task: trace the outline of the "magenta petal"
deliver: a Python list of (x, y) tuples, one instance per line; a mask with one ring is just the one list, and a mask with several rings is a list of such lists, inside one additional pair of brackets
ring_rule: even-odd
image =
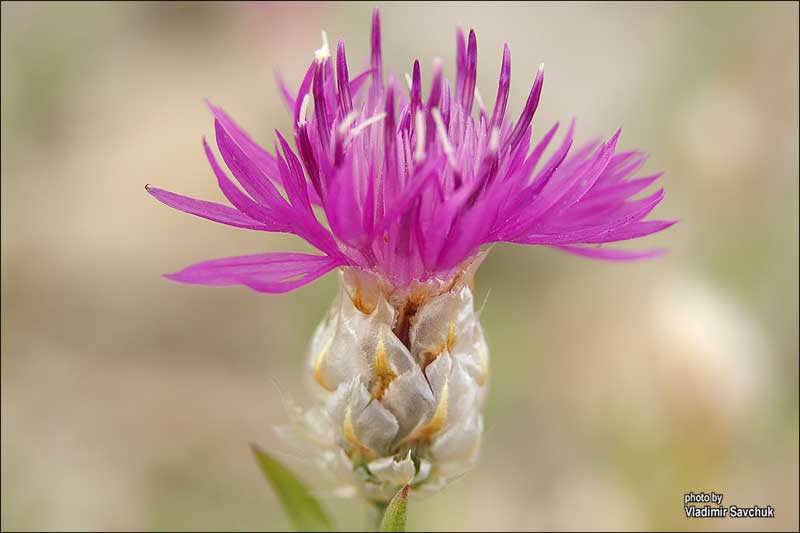
[(265, 224), (273, 225), (286, 224), (285, 220), (277, 220), (274, 211), (258, 204), (238, 189), (230, 180), (215, 158), (212, 151), (205, 139), (203, 139), (204, 150), (208, 160), (217, 178), (219, 187), (228, 200), (240, 211), (248, 216)]
[(213, 221), (232, 226), (263, 231), (283, 231), (283, 226), (268, 225), (258, 221), (230, 207), (217, 203), (195, 199), (147, 185), (146, 190), (155, 198), (169, 207)]
[(340, 40), (337, 47), (336, 62), (337, 75), (336, 76), (338, 95), (338, 102), (343, 114), (346, 115), (352, 110), (352, 96), (350, 90), (349, 72), (347, 64), (344, 40)]
[(461, 263), (464, 258), (473, 255), (482, 242), (486, 242), (486, 238), (497, 210), (497, 202), (487, 202), (470, 210), (451, 227), (447, 242), (441, 251), (436, 264), (438, 269), (449, 269)]
[(647, 155), (637, 150), (632, 150), (627, 152), (616, 154), (612, 159), (600, 180), (598, 180), (597, 187), (607, 187), (612, 186), (618, 183), (623, 179), (635, 173), (644, 163), (647, 159)]
[(334, 233), (341, 241), (354, 246), (362, 244), (365, 237), (362, 228), (362, 219), (359, 215), (359, 208), (354, 187), (352, 158), (344, 163), (340, 173), (332, 180), (326, 211), (330, 225)]
[(284, 159), (279, 161), (279, 166), (282, 182), (287, 195), (293, 207), (304, 210), (313, 217), (313, 214), (309, 197), (308, 190), (302, 165), (284, 137), (276, 129), (276, 134), (279, 140), (283, 153)]
[(260, 146), (243, 130), (221, 109), (206, 101), (207, 106), (211, 111), (217, 121), (221, 124), (224, 129), (250, 158), (258, 165), (264, 174), (274, 181), (277, 176), (276, 158)]
[(304, 97), (309, 93), (315, 70), (316, 63), (312, 61), (308, 68), (299, 88), (295, 102), (293, 117), (294, 117), (294, 125), (301, 121), (300, 113)]
[(531, 176), (543, 154), (556, 132), (559, 126), (557, 121), (537, 144), (534, 149), (525, 160), (524, 163), (513, 170), (508, 179), (514, 182), (509, 189), (509, 193), (516, 193), (514, 197), (510, 197), (504, 208), (507, 212), (513, 212), (519, 207), (529, 203), (532, 198), (546, 185), (546, 180), (541, 178), (531, 182)]
[(524, 108), (509, 141), (512, 147), (516, 146), (523, 134), (525, 129), (530, 125), (540, 100), (543, 84), (543, 69), (540, 67), (536, 74), (533, 84)]
[(568, 193), (559, 203), (562, 207), (562, 209), (566, 209), (574, 205), (582, 199), (592, 188), (607, 167), (611, 159), (617, 144), (621, 130), (618, 130), (609, 142), (601, 147), (598, 154), (589, 167), (587, 171)]
[(661, 189), (649, 197), (629, 203), (625, 211), (616, 217), (604, 223), (594, 226), (582, 227), (578, 229), (568, 230), (562, 227), (553, 228), (537, 224), (537, 233), (533, 233), (512, 241), (523, 244), (542, 244), (547, 245), (594, 242), (610, 242), (597, 239), (610, 238), (622, 230), (647, 216), (663, 198), (665, 192)]
[(274, 69), (274, 75), (280, 92), (286, 106), (290, 114), (293, 112), (296, 103), (295, 98), (291, 93), (278, 69)]
[(379, 89), (383, 87), (382, 78), (382, 61), (380, 20), (379, 9), (376, 7), (373, 12), (372, 21), (371, 44), (371, 64), (373, 75), (373, 87)]
[(380, 234), (388, 225), (396, 220), (408, 208), (424, 189), (436, 176), (435, 171), (429, 168), (418, 171), (411, 184), (395, 198), (391, 206), (388, 206), (387, 211), (383, 217), (377, 221), (375, 226), (369, 239), (371, 240)]
[[(494, 106), (490, 116), (477, 90), (477, 38), (474, 31), (456, 33), (455, 78), (446, 79), (441, 61), (434, 61), (431, 76), (424, 76), (426, 60), (414, 61), (411, 67), (384, 70), (379, 11), (373, 11), (368, 69), (351, 78), (343, 39), (331, 56), (325, 36), (298, 87), (288, 88), (276, 71), (280, 96), (293, 117), (294, 147), (278, 132), (274, 153), (262, 148), (222, 110), (211, 105), (219, 155), (204, 147), (223, 194), (233, 207), (197, 200), (157, 189), (148, 189), (150, 194), (169, 206), (224, 224), (263, 231), (284, 231), (302, 238), (324, 255), (270, 254), (206, 262), (171, 276), (180, 281), (215, 285), (242, 284), (263, 292), (282, 292), (301, 285), (339, 264), (370, 271), (399, 291), (416, 282), (453, 279), (464, 262), (485, 244), (501, 241), (554, 247), (586, 257), (620, 261), (651, 257), (659, 252), (606, 249), (595, 245), (638, 238), (667, 229), (674, 221), (646, 219), (663, 197), (663, 190), (637, 199), (660, 175), (636, 176), (647, 155), (638, 149), (618, 149), (619, 132), (602, 144), (600, 139), (576, 146), (574, 118), (562, 140), (554, 140), (558, 126), (540, 130), (534, 117), (543, 94), (543, 68), (523, 75), (534, 78), (523, 108), (513, 113), (508, 107), (511, 72), (510, 47), (504, 45)], [(409, 71), (409, 91), (401, 90), (394, 72)]]
[(596, 237), (590, 238), (580, 241), (584, 243), (604, 243), (635, 239), (643, 237), (665, 230), (679, 221), (675, 220), (668, 220), (664, 221), (658, 220), (651, 220), (649, 221), (642, 221), (630, 224), (624, 227)]
[(465, 115), (470, 115), (474, 100), (474, 94), (477, 75), (477, 45), (475, 32), (471, 30), (469, 31), (467, 50), (465, 61), (465, 71), (464, 84), (461, 97), (462, 99), (461, 105), (464, 111)]
[(358, 75), (354, 78), (350, 80), (349, 87), (350, 92), (351, 96), (355, 97), (361, 88), (364, 84), (371, 76), (373, 71), (371, 68), (365, 70)]
[(265, 253), (261, 254), (231, 257), (200, 262), (176, 273), (164, 275), (169, 279), (183, 283), (216, 286), (245, 285), (258, 292), (279, 293), (290, 291), (313, 281), (341, 264), (338, 260), (325, 256), (296, 253)]
[[(279, 208), (281, 203), (285, 203), (273, 184), (261, 168), (250, 158), (227, 132), (219, 121), (215, 121), (215, 130), (217, 145), (223, 159), (237, 180), (247, 192), (259, 205), (275, 209)], [(274, 169), (277, 177), (277, 163)]]
[(500, 73), (497, 94), (494, 108), (490, 122), (489, 127), (502, 123), (504, 117), (508, 99), (509, 93), (511, 73), (511, 65), (510, 50), (508, 44), (504, 44)]
[(466, 62), (467, 46), (463, 31), (461, 27), (458, 27), (456, 31), (456, 96), (456, 100), (460, 102), (462, 97), (466, 68)]
[(571, 245), (560, 245), (552, 247), (562, 251), (592, 259), (623, 262), (624, 261), (632, 261), (655, 258), (667, 253), (665, 249), (639, 250), (629, 250)]
[(662, 174), (660, 173), (655, 175), (622, 182), (618, 184), (596, 191), (592, 190), (575, 210), (582, 213), (608, 205), (613, 205), (618, 202), (623, 201), (635, 195), (643, 190), (660, 178)]

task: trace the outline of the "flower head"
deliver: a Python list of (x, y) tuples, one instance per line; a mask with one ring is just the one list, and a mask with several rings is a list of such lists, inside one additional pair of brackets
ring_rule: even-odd
[(222, 110), (212, 105), (217, 149), (239, 186), (232, 181), (204, 140), (205, 152), (222, 191), (233, 207), (190, 198), (148, 186), (148, 192), (168, 206), (221, 223), (254, 230), (297, 234), (323, 254), (269, 253), (205, 261), (167, 277), (181, 282), (209, 285), (245, 285), (259, 292), (285, 292), (308, 283), (340, 266), (340, 293), (310, 341), (307, 372), (324, 401), (307, 410), (292, 406), (292, 424), (283, 437), (300, 436), (315, 458), (349, 488), (375, 501), (385, 501), (407, 483), (414, 493), (436, 490), (471, 467), (477, 458), (483, 426), (481, 411), (489, 373), (487, 344), (473, 304), (472, 277), (484, 256), (480, 246), (496, 242), (546, 245), (595, 259), (626, 260), (649, 257), (659, 252), (604, 249), (602, 244), (637, 238), (662, 230), (675, 222), (643, 220), (663, 198), (663, 189), (639, 199), (631, 199), (659, 178), (659, 174), (629, 180), (646, 159), (640, 151), (616, 152), (620, 131), (605, 142), (590, 142), (573, 150), (574, 121), (561, 141), (550, 147), (559, 126), (555, 124), (532, 146), (532, 122), (543, 88), (543, 66), (536, 73), (525, 107), (515, 121), (507, 113), (511, 68), (509, 47), (504, 47), (496, 99), (490, 114), (476, 88), (477, 44), (474, 32), (457, 34), (457, 72), (454, 87), (443, 77), (441, 63), (435, 62), (429, 90), (423, 90), (420, 64), (416, 60), (406, 88), (392, 75), (384, 78), (378, 10), (373, 15), (370, 68), (351, 77), (343, 40), (338, 43), (334, 60), (325, 34), (296, 94), (280, 82), (281, 92), (294, 121), (294, 147), (277, 131), (274, 152), (260, 147)]
[(229, 177), (204, 139), (204, 150), (223, 193), (233, 207), (187, 197), (149, 186), (147, 192), (171, 207), (224, 224), (255, 230), (296, 234), (323, 254), (267, 253), (201, 262), (167, 277), (180, 282), (209, 285), (245, 285), (259, 292), (283, 292), (295, 289), (342, 265), (376, 275), (389, 287), (402, 289), (416, 282), (453, 280), (485, 244), (500, 242), (546, 245), (594, 259), (627, 260), (651, 257), (660, 251), (636, 251), (602, 248), (603, 244), (643, 237), (669, 227), (675, 221), (643, 220), (663, 198), (663, 189), (638, 199), (630, 199), (658, 179), (661, 174), (629, 179), (643, 165), (646, 155), (636, 150), (617, 152), (619, 130), (606, 142), (590, 142), (573, 150), (574, 120), (562, 140), (551, 147), (559, 125), (552, 126), (532, 147), (532, 122), (543, 89), (543, 64), (537, 71), (525, 106), (515, 121), (507, 112), (511, 70), (510, 49), (504, 46), (497, 94), (490, 114), (477, 90), (477, 43), (474, 31), (457, 33), (457, 73), (453, 88), (436, 61), (428, 90), (423, 90), (420, 63), (416, 60), (406, 87), (392, 75), (384, 77), (378, 9), (373, 13), (370, 67), (355, 76), (350, 75), (344, 42), (339, 41), (333, 58), (326, 35), (295, 94), (279, 81), (282, 95), (294, 121), (294, 149), (279, 131), (273, 152), (259, 146), (221, 109), (208, 103), (213, 114), (217, 149), (239, 187)]

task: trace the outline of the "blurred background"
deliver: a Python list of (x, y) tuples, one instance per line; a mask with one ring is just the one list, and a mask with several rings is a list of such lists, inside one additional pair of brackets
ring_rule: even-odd
[[(489, 293), (482, 320), (492, 349), (492, 376), (482, 460), (470, 474), (437, 496), (412, 504), (410, 529), (749, 529), (798, 527), (798, 3), (618, 4), (384, 4), (384, 61), (402, 76), (419, 56), (427, 86), (432, 58), (442, 56), (452, 77), (456, 25), (476, 28), (479, 45), (479, 90), (493, 102), (503, 41), (514, 52), (510, 110), (521, 110), (539, 61), (547, 64), (547, 81), (533, 131), (538, 136), (555, 121), (578, 117), (579, 140), (624, 130), (621, 146), (643, 148), (652, 155), (643, 172), (664, 171), (667, 196), (655, 215), (683, 222), (637, 246), (667, 246), (671, 252), (659, 261), (607, 265), (534, 247), (497, 246), (477, 276), (478, 303)], [(368, 60), (370, 4), (2, 3), (2, 529), (281, 530), (289, 526), (249, 454), (248, 442), (278, 447), (270, 427), (286, 421), (277, 386), (302, 399), (305, 343), (335, 293), (335, 275), (288, 295), (260, 295), (242, 288), (214, 289), (180, 286), (160, 276), (202, 259), (267, 251), (306, 249), (294, 238), (228, 228), (168, 209), (144, 193), (145, 182), (210, 201), (223, 199), (200, 148), (201, 135), (214, 135), (203, 97), (222, 106), (266, 146), (291, 126), (272, 77), (276, 66), (294, 90), (326, 28), (332, 41), (345, 36), (352, 71)], [(774, 521), (688, 520), (683, 513), (684, 492), (724, 492), (726, 504), (775, 506)], [(368, 525), (363, 504), (327, 502), (342, 529)]]

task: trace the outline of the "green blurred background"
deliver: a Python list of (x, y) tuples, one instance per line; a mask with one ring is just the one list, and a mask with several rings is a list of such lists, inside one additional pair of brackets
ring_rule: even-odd
[[(432, 58), (441, 56), (452, 75), (455, 25), (476, 28), (479, 42), (479, 89), (492, 105), (503, 41), (513, 49), (512, 109), (519, 113), (539, 61), (547, 64), (547, 80), (534, 128), (540, 134), (555, 121), (577, 116), (580, 140), (624, 128), (621, 146), (643, 148), (652, 155), (644, 171), (665, 170), (666, 199), (655, 214), (683, 222), (637, 246), (667, 246), (671, 254), (656, 261), (632, 264), (601, 264), (540, 248), (497, 245), (477, 276), (478, 301), (489, 295), (482, 317), (492, 350), (492, 376), (482, 460), (470, 474), (437, 496), (411, 504), (411, 529), (749, 529), (798, 527), (798, 4), (506, 4), (384, 4), (384, 61), (402, 75), (419, 56), (427, 86)], [(276, 66), (296, 88), (325, 28), (333, 41), (345, 36), (353, 71), (367, 60), (371, 4), (65, 4), (2, 3), (2, 529), (283, 529), (289, 526), (247, 451), (251, 440), (271, 450), (279, 445), (270, 428), (286, 420), (277, 386), (303, 399), (304, 345), (335, 292), (334, 275), (289, 295), (260, 295), (246, 290), (185, 287), (159, 277), (198, 260), (263, 251), (305, 249), (294, 238), (232, 229), (170, 210), (144, 193), (145, 182), (206, 199), (221, 199), (199, 141), (214, 132), (203, 97), (221, 105), (266, 146), (290, 126), (272, 77)], [(724, 492), (726, 504), (775, 506), (775, 521), (687, 520), (682, 507), (685, 491)], [(365, 528), (368, 516), (363, 504), (326, 499), (342, 528)]]

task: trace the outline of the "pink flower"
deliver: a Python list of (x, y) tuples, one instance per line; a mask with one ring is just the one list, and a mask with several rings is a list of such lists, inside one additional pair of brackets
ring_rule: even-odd
[(259, 292), (287, 292), (308, 283), (341, 265), (373, 273), (392, 287), (404, 287), (416, 281), (453, 279), (475, 256), (482, 245), (497, 242), (546, 245), (586, 257), (610, 260), (631, 260), (659, 255), (659, 250), (637, 251), (603, 248), (603, 244), (633, 239), (660, 231), (676, 223), (670, 220), (644, 220), (665, 195), (663, 189), (638, 199), (631, 199), (661, 176), (631, 177), (645, 161), (645, 154), (636, 150), (617, 152), (619, 130), (606, 143), (592, 142), (573, 149), (574, 121), (549, 157), (543, 155), (556, 134), (558, 123), (532, 144), (532, 122), (543, 88), (543, 66), (537, 72), (525, 106), (516, 122), (506, 115), (511, 69), (509, 47), (505, 45), (495, 105), (489, 114), (476, 90), (477, 43), (474, 32), (457, 32), (457, 74), (454, 90), (436, 63), (428, 91), (423, 91), (419, 60), (414, 63), (408, 91), (393, 77), (384, 78), (378, 10), (373, 13), (371, 67), (351, 78), (343, 41), (339, 41), (334, 64), (326, 41), (316, 53), (295, 96), (281, 81), (282, 96), (294, 119), (294, 148), (278, 131), (273, 153), (259, 146), (220, 108), (208, 104), (215, 118), (216, 146), (239, 187), (231, 180), (204, 139), (205, 152), (222, 191), (233, 207), (187, 197), (147, 185), (147, 192), (168, 206), (220, 223), (253, 230), (296, 234), (323, 254), (269, 253), (203, 261), (166, 277), (185, 283), (209, 285), (245, 285)]

